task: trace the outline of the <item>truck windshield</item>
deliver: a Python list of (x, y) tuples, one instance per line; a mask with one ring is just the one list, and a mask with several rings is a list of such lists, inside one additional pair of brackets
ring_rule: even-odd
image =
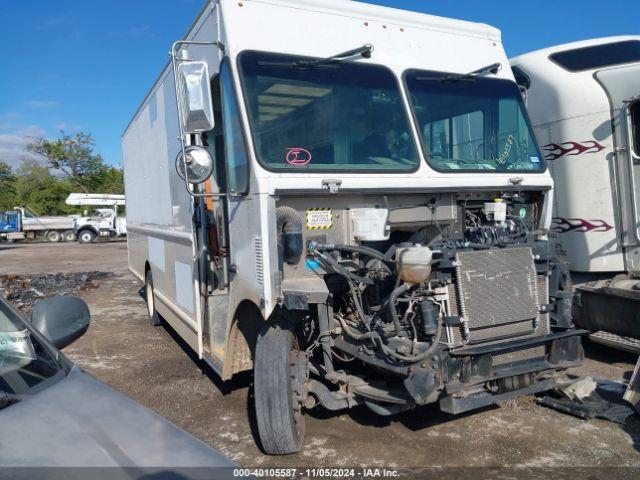
[(258, 158), (267, 169), (297, 172), (322, 171), (410, 171), (418, 168), (419, 160), (407, 113), (403, 103), (398, 82), (390, 70), (381, 66), (351, 62), (323, 62), (311, 65), (296, 62), (314, 59), (286, 55), (251, 52), (243, 52), (239, 60), (243, 86)]
[(518, 87), (514, 82), (490, 77), (473, 77), (457, 78), (448, 73), (411, 70), (404, 75), (425, 153), (432, 167), (440, 171), (543, 171), (545, 167), (533, 134)]
[(51, 379), (61, 372), (63, 368), (47, 347), (33, 334), (28, 326), (12, 308), (0, 297), (0, 409), (18, 401), (23, 398), (39, 385)]

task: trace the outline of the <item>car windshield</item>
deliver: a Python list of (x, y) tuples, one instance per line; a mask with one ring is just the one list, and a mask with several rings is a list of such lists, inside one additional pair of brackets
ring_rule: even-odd
[(267, 169), (297, 172), (320, 171), (409, 171), (417, 169), (419, 160), (407, 113), (403, 103), (398, 82), (391, 71), (381, 66), (348, 61), (340, 62), (329, 61), (308, 65), (308, 58), (276, 54), (245, 52), (240, 57), (240, 71), (253, 134), (259, 160)]
[(51, 379), (63, 370), (62, 366), (47, 347), (34, 335), (25, 322), (4, 300), (0, 297), (0, 409), (19, 400), (30, 393), (36, 387)]
[(543, 171), (545, 167), (531, 128), (520, 92), (516, 84), (512, 81), (483, 76), (457, 76), (440, 72), (410, 70), (406, 75), (406, 82), (425, 153), (432, 167), (440, 171), (497, 171), (504, 170), (530, 172)]

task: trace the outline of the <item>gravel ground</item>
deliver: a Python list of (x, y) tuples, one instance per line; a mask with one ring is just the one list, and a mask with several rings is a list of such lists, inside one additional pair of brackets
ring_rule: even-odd
[[(388, 419), (377, 417), (365, 408), (357, 408), (347, 413), (331, 414), (313, 411), (308, 414), (305, 446), (299, 454), (277, 457), (264, 456), (254, 444), (255, 428), (250, 409), (250, 375), (244, 374), (225, 384), (202, 362), (189, 349), (168, 326), (154, 328), (148, 324), (138, 281), (128, 272), (125, 242), (87, 245), (63, 244), (0, 245), (0, 275), (38, 275), (31, 277), (3, 281), (25, 281), (45, 295), (68, 290), (86, 300), (92, 312), (92, 324), (86, 335), (65, 350), (66, 354), (88, 372), (157, 412), (247, 467), (288, 466), (303, 467), (419, 467), (430, 466), (457, 467), (469, 465), (487, 467), (583, 467), (640, 466), (640, 421), (637, 416), (629, 417), (625, 426), (597, 419), (585, 421), (537, 405), (534, 397), (525, 397), (494, 407), (456, 417), (441, 413), (432, 405)], [(567, 373), (623, 381), (630, 377), (636, 358), (631, 355), (587, 343), (587, 359), (581, 367)], [(41, 277), (52, 271), (63, 275)], [(42, 281), (47, 288), (41, 292)]]

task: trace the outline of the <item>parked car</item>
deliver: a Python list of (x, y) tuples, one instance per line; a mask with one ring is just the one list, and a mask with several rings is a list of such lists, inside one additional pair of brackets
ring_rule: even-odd
[(198, 472), (198, 477), (211, 468), (209, 478), (231, 478), (234, 464), (223, 455), (155, 413), (82, 371), (59, 351), (83, 335), (90, 323), (89, 309), (83, 300), (72, 296), (59, 296), (38, 302), (34, 307), (31, 322), (27, 321), (0, 296), (0, 469), (6, 472), (6, 467), (148, 467), (166, 472), (180, 471), (181, 478), (190, 476), (184, 472)]

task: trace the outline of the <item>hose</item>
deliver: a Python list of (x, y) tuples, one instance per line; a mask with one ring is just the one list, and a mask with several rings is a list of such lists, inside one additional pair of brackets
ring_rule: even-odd
[(392, 260), (386, 258), (384, 254), (372, 248), (364, 246), (355, 246), (338, 244), (334, 245), (328, 244), (321, 244), (316, 246), (316, 250), (321, 251), (328, 251), (335, 250), (347, 252), (352, 253), (357, 253), (373, 258), (380, 260), (387, 264), (393, 264)]
[(282, 239), (279, 239), (283, 260), (287, 263), (293, 265), (297, 264), (300, 260), (303, 250), (302, 225), (302, 220), (296, 210), (291, 207), (285, 206), (281, 206), (276, 209), (276, 218), (278, 235), (282, 234)]
[(436, 334), (433, 339), (432, 344), (422, 353), (418, 355), (411, 357), (406, 356), (399, 354), (395, 352), (389, 348), (382, 342), (382, 338), (378, 335), (376, 335), (373, 340), (378, 342), (378, 346), (388, 355), (393, 357), (400, 361), (414, 363), (422, 360), (426, 358), (433, 353), (438, 345), (438, 339), (440, 338), (442, 331), (442, 322), (439, 320), (437, 329)]
[(389, 297), (388, 302), (389, 311), (393, 322), (396, 336), (399, 336), (401, 332), (401, 328), (400, 323), (397, 312), (395, 306), (398, 297), (410, 289), (413, 286), (406, 283), (398, 287), (393, 290)]
[(374, 281), (370, 278), (362, 277), (350, 272), (329, 255), (326, 255), (316, 251), (316, 254), (320, 260), (330, 267), (334, 272), (339, 274), (347, 278), (356, 282), (365, 284), (369, 285), (373, 285)]

